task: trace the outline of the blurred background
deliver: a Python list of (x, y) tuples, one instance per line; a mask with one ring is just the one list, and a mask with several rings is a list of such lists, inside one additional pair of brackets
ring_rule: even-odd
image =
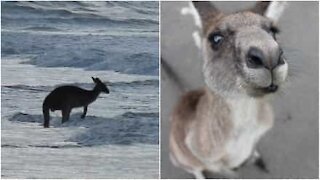
[[(318, 91), (319, 81), (319, 33), (318, 2), (290, 2), (279, 22), (281, 32), (278, 38), (283, 48), (289, 64), (290, 77), (286, 88), (283, 93), (277, 94), (272, 102), (275, 113), (275, 120), (274, 127), (261, 140), (258, 145), (258, 148), (262, 154), (271, 173), (263, 173), (253, 166), (247, 166), (239, 170), (240, 178), (317, 178), (319, 170), (318, 166), (319, 138), (319, 107), (318, 103), (319, 97)], [(169, 159), (168, 139), (169, 131), (169, 115), (181, 94), (181, 90), (178, 84), (190, 90), (203, 86), (204, 82), (202, 76), (202, 61), (200, 52), (195, 45), (192, 37), (192, 33), (197, 30), (192, 15), (181, 15), (181, 8), (188, 6), (187, 2), (161, 2), (161, 58), (177, 76), (173, 77), (169, 71), (165, 71), (162, 65), (161, 74), (161, 178), (193, 178), (193, 176), (180, 169), (173, 166)], [(213, 2), (217, 7), (226, 12), (232, 12), (253, 6), (255, 2)]]

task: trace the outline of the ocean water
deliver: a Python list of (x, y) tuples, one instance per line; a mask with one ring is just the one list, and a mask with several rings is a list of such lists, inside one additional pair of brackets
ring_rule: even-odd
[[(159, 178), (159, 82), (158, 78), (159, 40), (158, 2), (1, 2), (1, 92), (2, 178)], [(86, 119), (81, 119), (82, 108), (73, 109), (69, 122), (61, 124), (61, 115), (59, 111), (51, 112), (50, 128), (43, 129), (42, 103), (47, 94), (56, 87), (63, 85), (74, 85), (86, 89), (92, 89), (94, 85), (90, 77), (98, 77), (105, 82), (110, 90), (110, 94), (101, 94), (96, 101), (89, 105)]]
[(159, 41), (158, 32), (159, 28), (158, 15), (158, 2), (2, 2), (1, 16), (2, 26), (2, 57), (13, 55), (27, 56), (31, 59), (28, 63), (43, 67), (77, 67), (89, 70), (111, 70), (123, 73), (131, 74), (158, 75), (158, 47)]

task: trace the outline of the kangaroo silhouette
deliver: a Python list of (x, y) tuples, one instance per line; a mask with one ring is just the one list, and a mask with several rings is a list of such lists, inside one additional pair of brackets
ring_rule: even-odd
[(55, 89), (46, 97), (43, 103), (44, 128), (49, 128), (49, 124), (50, 118), (49, 110), (53, 111), (58, 110), (62, 110), (62, 123), (68, 121), (72, 108), (83, 107), (84, 109), (83, 113), (80, 118), (85, 118), (87, 111), (88, 105), (95, 101), (100, 93), (103, 92), (109, 95), (109, 90), (105, 84), (101, 82), (102, 81), (98, 78), (91, 77), (95, 84), (95, 87), (91, 90), (87, 90), (74, 86), (62, 86)]

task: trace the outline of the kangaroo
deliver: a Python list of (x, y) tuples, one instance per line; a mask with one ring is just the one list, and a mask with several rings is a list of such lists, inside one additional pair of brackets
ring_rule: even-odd
[[(257, 2), (254, 8), (230, 14), (224, 14), (209, 2), (200, 1), (189, 3), (196, 16), (196, 20), (200, 21), (201, 46), (203, 59), (203, 72), (205, 83), (204, 88), (188, 92), (183, 95), (175, 107), (170, 117), (171, 127), (169, 138), (170, 158), (173, 164), (191, 173), (197, 178), (205, 178), (203, 171), (207, 171), (233, 177), (237, 175), (235, 170), (247, 162), (253, 162), (263, 170), (268, 171), (260, 154), (256, 149), (256, 145), (259, 140), (273, 125), (273, 112), (268, 100), (271, 95), (279, 90), (287, 79), (288, 71), (288, 65), (276, 37), (278, 30), (276, 23), (279, 17), (271, 15), (269, 6), (276, 7), (272, 2)], [(283, 11), (283, 2), (276, 2)]]
[(95, 101), (100, 93), (103, 92), (109, 95), (109, 90), (105, 84), (101, 82), (102, 81), (98, 78), (91, 77), (95, 84), (95, 87), (91, 90), (85, 90), (75, 86), (62, 86), (55, 89), (46, 97), (43, 103), (44, 128), (49, 128), (49, 121), (50, 119), (49, 110), (53, 111), (58, 110), (62, 110), (62, 123), (68, 121), (72, 108), (83, 107), (84, 109), (83, 113), (80, 118), (85, 118), (87, 111), (88, 105)]

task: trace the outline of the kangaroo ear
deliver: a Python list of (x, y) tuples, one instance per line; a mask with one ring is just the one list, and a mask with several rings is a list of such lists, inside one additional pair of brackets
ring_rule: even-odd
[(94, 82), (96, 83), (96, 79), (93, 77), (91, 77)]
[(283, 1), (272, 1), (274, 2), (266, 1), (259, 1), (261, 2), (257, 2), (253, 8), (249, 9), (249, 10), (253, 12), (261, 15), (266, 17), (270, 19), (275, 23), (277, 23), (282, 15), (284, 10), (288, 4), (287, 2)]
[(207, 1), (192, 1), (192, 3), (196, 10), (201, 21), (202, 26), (205, 30), (205, 28), (211, 20), (221, 13), (211, 2)]
[(269, 1), (260, 1), (256, 3), (255, 6), (250, 9), (250, 11), (261, 15), (264, 16), (264, 15), (268, 8), (271, 2)]

